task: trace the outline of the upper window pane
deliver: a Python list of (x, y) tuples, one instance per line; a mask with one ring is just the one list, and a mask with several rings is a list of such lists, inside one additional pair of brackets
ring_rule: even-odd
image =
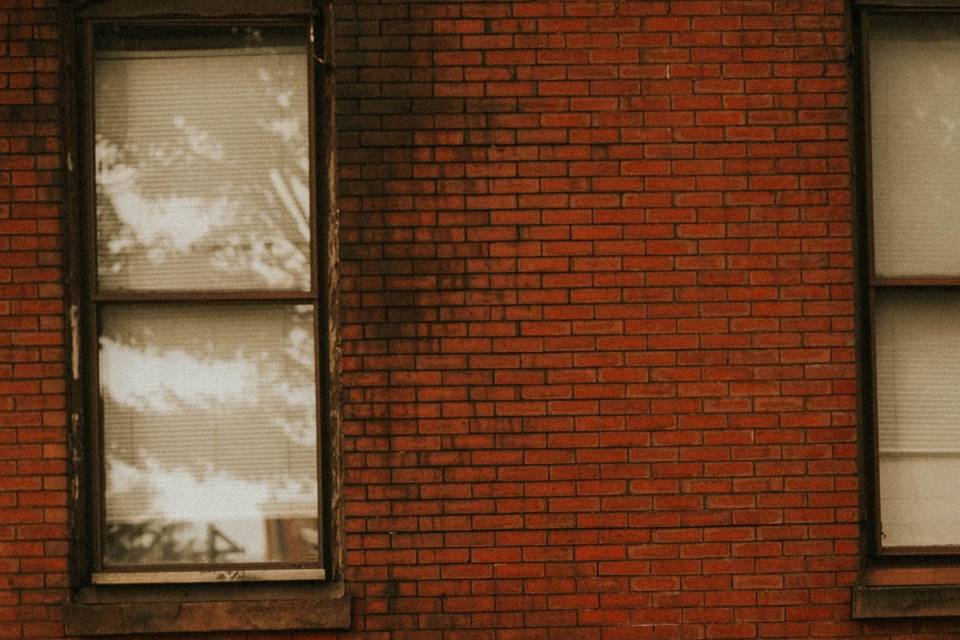
[(960, 227), (957, 223), (960, 212), (960, 180), (956, 180), (956, 170), (960, 165), (960, 20), (957, 16), (929, 15), (923, 16), (887, 15), (871, 17), (869, 44), (869, 62), (874, 258), (876, 274), (883, 277), (912, 276), (960, 276)]
[(98, 288), (102, 290), (311, 290), (310, 193), (307, 32), (304, 26), (194, 26), (106, 25), (95, 29), (94, 88)]

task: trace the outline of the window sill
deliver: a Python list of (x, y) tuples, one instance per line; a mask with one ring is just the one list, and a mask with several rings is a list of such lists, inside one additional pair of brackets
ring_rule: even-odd
[(913, 617), (960, 617), (960, 567), (952, 566), (906, 566), (864, 569), (860, 574), (853, 592), (853, 618), (858, 619), (902, 618)]
[(235, 584), (146, 586), (142, 587), (89, 587), (80, 590), (72, 602), (65, 607), (65, 627), (69, 635), (88, 636), (153, 633), (182, 632), (263, 631), (338, 629), (350, 629), (350, 598), (343, 593), (342, 585), (287, 584), (239, 585)]

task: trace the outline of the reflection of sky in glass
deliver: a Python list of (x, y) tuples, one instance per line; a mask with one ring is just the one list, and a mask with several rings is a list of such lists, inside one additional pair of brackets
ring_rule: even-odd
[(166, 522), (188, 523), (187, 529), (201, 532), (210, 522), (246, 551), (230, 557), (229, 561), (262, 561), (276, 559), (265, 538), (272, 523), (317, 519), (316, 408), (312, 306), (261, 305), (201, 305), (173, 308), (162, 305), (112, 305), (103, 310), (100, 363), (107, 465), (106, 523)]
[(242, 49), (210, 49), (191, 51), (99, 51), (95, 65), (96, 160), (99, 287), (114, 289), (310, 289), (310, 254), (307, 122), (307, 64), (303, 49), (257, 47)]

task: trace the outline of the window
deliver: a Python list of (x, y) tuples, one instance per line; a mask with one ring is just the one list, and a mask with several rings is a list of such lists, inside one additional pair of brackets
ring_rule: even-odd
[[(71, 262), (74, 391), (87, 400), (75, 416), (81, 499), (76, 506), (79, 541), (74, 546), (74, 580), (91, 602), (107, 592), (114, 603), (127, 588), (212, 583), (320, 584), (339, 577), (332, 496), (337, 458), (334, 418), (335, 362), (330, 327), (335, 238), (331, 237), (331, 81), (329, 66), (329, 14), (306, 2), (114, 2), (85, 3), (76, 13), (78, 125), (76, 191), (79, 214), (69, 235), (80, 240)], [(67, 618), (76, 633), (166, 630), (164, 621), (151, 626), (93, 628), (90, 608)], [(325, 627), (308, 614), (309, 623), (272, 621), (273, 628)], [(170, 623), (169, 630), (192, 630), (180, 623)]]
[(319, 518), (317, 444), (316, 300), (312, 284), (308, 99), (306, 36), (304, 26), (214, 25), (180, 27), (108, 24), (93, 26), (94, 130), (96, 270), (89, 307), (98, 329), (96, 367), (102, 446), (103, 503), (100, 565), (93, 581), (127, 579), (130, 570), (164, 566), (219, 567), (247, 564), (318, 566)]
[(881, 555), (956, 554), (960, 547), (960, 388), (960, 183), (956, 178), (960, 153), (960, 14), (877, 12), (865, 16), (866, 90), (868, 97), (869, 161), (870, 257), (869, 289), (873, 340), (877, 473), (877, 553)]

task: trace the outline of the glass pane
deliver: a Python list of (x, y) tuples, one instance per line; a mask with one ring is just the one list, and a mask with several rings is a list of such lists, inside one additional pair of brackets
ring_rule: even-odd
[(949, 292), (883, 291), (878, 296), (876, 308), (876, 373), (880, 466), (880, 501), (883, 545), (887, 547), (949, 545), (960, 545), (960, 512), (955, 508), (960, 500), (960, 378), (960, 296)]
[(307, 35), (302, 27), (264, 28), (215, 26), (164, 28), (138, 26), (104, 27), (96, 32), (95, 84), (97, 267), (100, 290), (310, 289), (310, 210)]
[(182, 563), (221, 563), (318, 560), (318, 513), (316, 392), (313, 307), (302, 305), (260, 305), (109, 305), (102, 309), (99, 363), (106, 468), (104, 562), (107, 566)]
[(916, 16), (890, 15), (871, 18), (869, 63), (875, 266), (879, 276), (960, 276), (960, 216), (960, 180), (956, 180), (956, 169), (960, 164), (960, 40), (960, 19), (941, 15)]

